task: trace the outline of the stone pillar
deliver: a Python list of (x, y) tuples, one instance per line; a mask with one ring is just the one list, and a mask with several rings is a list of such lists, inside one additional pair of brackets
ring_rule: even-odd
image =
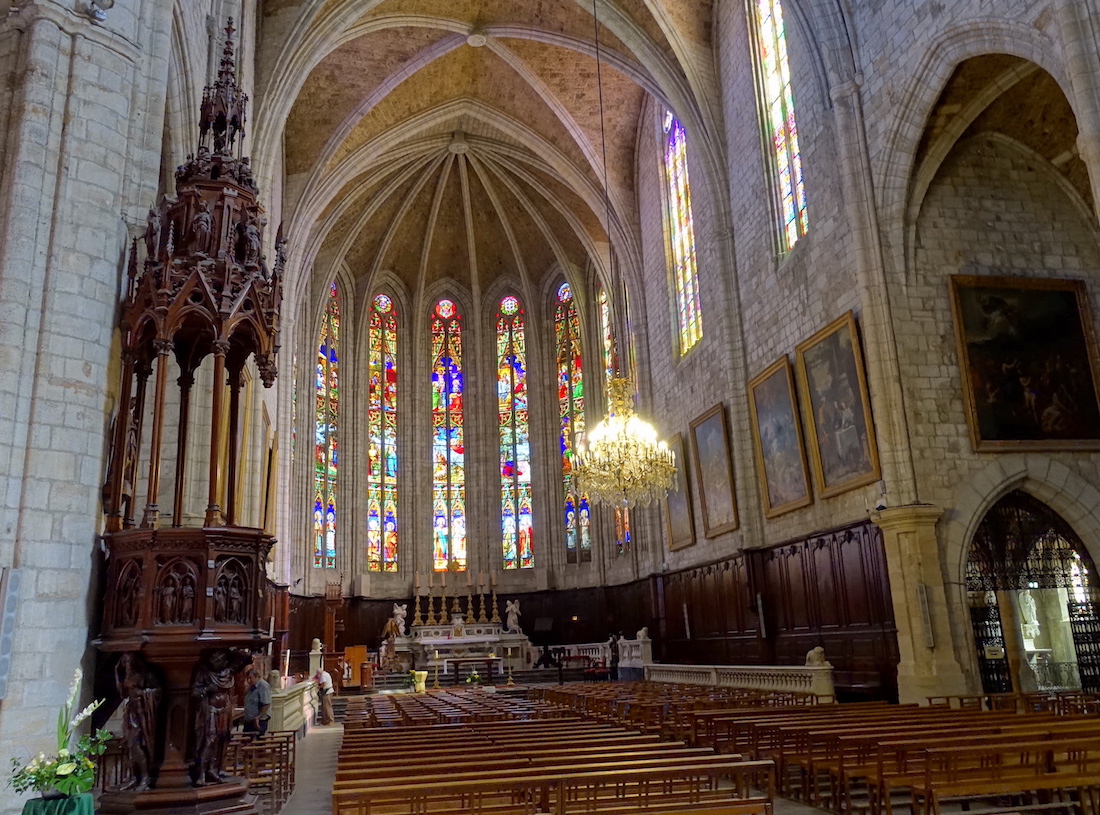
[(943, 510), (932, 505), (918, 504), (886, 509), (871, 513), (871, 520), (882, 528), (900, 656), (898, 668), (899, 701), (903, 703), (923, 702), (927, 696), (965, 694), (969, 690), (964, 673), (956, 658), (935, 526)]
[(1061, 34), (1070, 87), (1066, 89), (1075, 114), (1078, 128), (1077, 148), (1087, 167), (1094, 199), (1094, 213), (1100, 205), (1100, 122), (1100, 56), (1087, 5), (1077, 0), (1056, 0), (1054, 7), (1059, 30)]
[[(148, 89), (164, 82), (173, 7), (161, 1), (118, 3), (102, 26), (72, 11), (74, 3), (40, 0), (17, 3), (0, 15), (0, 74), (7, 126), (0, 138), (0, 425), (0, 529), (0, 566), (18, 567), (22, 577), (7, 693), (0, 706), (0, 756), (24, 758), (50, 748), (56, 717), (75, 668), (85, 659), (89, 618), (87, 597), (95, 569), (108, 418), (118, 405), (109, 392), (112, 332), (119, 295), (120, 265), (128, 240), (122, 219), (128, 178), (157, 180), (159, 155), (132, 155), (133, 138), (151, 131), (158, 146), (163, 110), (149, 100)], [(19, 813), (23, 797), (6, 789), (0, 796), (0, 814)]]

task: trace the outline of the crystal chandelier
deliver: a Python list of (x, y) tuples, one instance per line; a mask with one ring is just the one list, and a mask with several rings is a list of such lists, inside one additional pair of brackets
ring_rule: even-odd
[(646, 505), (663, 498), (671, 487), (676, 473), (674, 454), (664, 441), (658, 441), (658, 435), (653, 426), (633, 413), (631, 387), (628, 379), (616, 376), (609, 381), (610, 410), (608, 416), (587, 434), (586, 441), (578, 445), (578, 464), (576, 472), (579, 487), (592, 502), (619, 507), (632, 507), (638, 504)]

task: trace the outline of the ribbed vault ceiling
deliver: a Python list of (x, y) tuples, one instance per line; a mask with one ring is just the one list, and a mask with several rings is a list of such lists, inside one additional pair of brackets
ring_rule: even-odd
[[(604, 163), (591, 0), (269, 0), (263, 6), (264, 36), (280, 40), (261, 99), (260, 142), (281, 143), (287, 180), (283, 207), (292, 240), (318, 275), (329, 277), (340, 263), (358, 277), (390, 272), (414, 295), (446, 276), (473, 291), (484, 290), (505, 274), (536, 294), (546, 274), (559, 268), (583, 268), (590, 259), (601, 266), (608, 233), (603, 193)], [(690, 115), (698, 114), (687, 58), (709, 49), (710, 0), (598, 0), (607, 169), (612, 209), (610, 233), (620, 259), (629, 266), (638, 256), (635, 204), (635, 154), (646, 98), (679, 99)]]

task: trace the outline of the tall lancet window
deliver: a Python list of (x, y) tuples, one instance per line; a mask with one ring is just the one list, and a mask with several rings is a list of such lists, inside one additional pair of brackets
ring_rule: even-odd
[(368, 396), (367, 419), (368, 445), (367, 498), (367, 546), (368, 570), (374, 572), (396, 572), (398, 567), (397, 484), (398, 457), (396, 444), (398, 415), (397, 327), (396, 307), (388, 296), (379, 293), (372, 301), (369, 317)]
[[(618, 368), (618, 360), (609, 300), (606, 290), (601, 287), (598, 292), (597, 299), (600, 320), (605, 378), (605, 389), (608, 395), (607, 406), (610, 410), (610, 383)], [(614, 510), (616, 553), (623, 554), (631, 539), (629, 508), (619, 507)]]
[(501, 301), (497, 320), (498, 398), (498, 418), (500, 441), (502, 546), (503, 569), (534, 568), (531, 484), (530, 437), (528, 418), (527, 372), (525, 340), (525, 317), (519, 301), (515, 296), (506, 296)]
[(338, 493), (339, 457), (338, 446), (340, 300), (336, 283), (330, 285), (327, 308), (324, 313), (318, 343), (315, 389), (315, 443), (314, 568), (336, 568), (336, 533)]
[(698, 278), (696, 248), (688, 173), (686, 132), (671, 112), (666, 112), (664, 130), (666, 138), (664, 158), (667, 193), (668, 227), (667, 232), (678, 323), (679, 354), (685, 354), (702, 338), (702, 319)]
[(456, 306), (451, 300), (443, 299), (436, 304), (431, 321), (432, 363), (433, 559), (435, 571), (446, 570), (452, 561), (459, 570), (465, 570), (467, 564), (465, 472), (463, 405), (464, 380), (462, 365), (461, 320)]
[(781, 0), (750, 0), (755, 30), (759, 99), (767, 146), (766, 159), (774, 178), (776, 202), (779, 218), (779, 239), (781, 251), (789, 251), (808, 228), (807, 207), (798, 137)]
[(572, 292), (568, 283), (563, 283), (558, 290), (555, 323), (557, 348), (558, 389), (564, 500), (564, 514), (567, 562), (572, 563), (591, 561), (590, 513), (587, 496), (578, 492), (574, 472), (578, 437), (584, 433), (584, 405), (585, 401), (579, 320)]

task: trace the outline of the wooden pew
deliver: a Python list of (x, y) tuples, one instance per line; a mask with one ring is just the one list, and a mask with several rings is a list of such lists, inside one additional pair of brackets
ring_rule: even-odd
[(628, 815), (632, 813), (694, 813), (698, 815), (771, 815), (774, 790), (771, 762), (740, 762), (717, 756), (718, 761), (701, 766), (637, 768), (518, 776), (510, 774), (452, 781), (446, 784), (416, 782), (334, 791), (332, 815), (422, 815), (460, 810), (466, 815), (534, 815), (537, 811), (565, 815), (582, 812), (603, 815)]

